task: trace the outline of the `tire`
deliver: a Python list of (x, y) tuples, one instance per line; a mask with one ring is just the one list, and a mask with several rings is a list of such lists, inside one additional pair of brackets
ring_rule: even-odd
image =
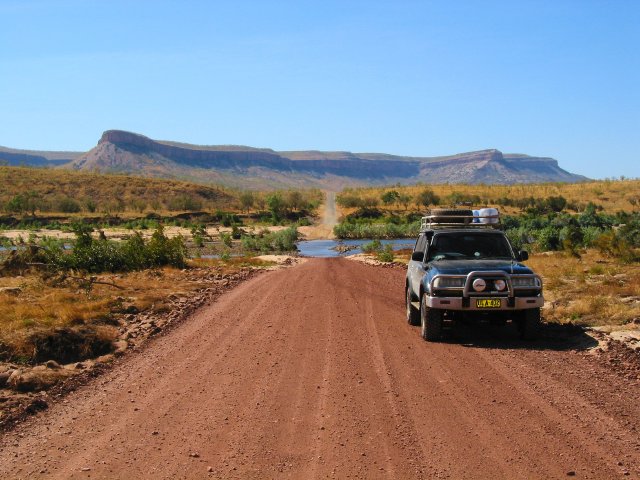
[(536, 308), (532, 309), (523, 310), (520, 322), (520, 326), (521, 336), (523, 340), (534, 340), (538, 338), (540, 331), (541, 321), (540, 308)]
[(407, 286), (406, 291), (406, 318), (409, 325), (414, 326), (420, 325), (420, 312), (415, 308), (411, 305), (412, 296), (410, 286)]
[[(431, 209), (431, 214), (434, 218), (435, 221), (439, 221), (445, 223), (472, 223), (473, 217), (473, 211), (466, 209), (444, 209), (439, 208), (435, 209)], [(472, 217), (470, 218), (459, 218), (461, 217)]]
[(435, 309), (427, 307), (426, 302), (426, 295), (422, 295), (420, 312), (421, 326), (421, 335), (424, 340), (429, 341), (439, 341), (442, 336), (442, 327), (443, 319), (442, 310)]

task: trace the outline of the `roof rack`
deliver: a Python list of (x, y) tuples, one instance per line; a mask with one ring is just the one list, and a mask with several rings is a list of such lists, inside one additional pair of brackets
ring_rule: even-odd
[(475, 211), (473, 215), (448, 214), (444, 212), (436, 214), (430, 214), (421, 218), (421, 230), (430, 229), (456, 229), (465, 228), (501, 230), (502, 226), (499, 213), (496, 209), (492, 209), (497, 213), (479, 215), (481, 211)]

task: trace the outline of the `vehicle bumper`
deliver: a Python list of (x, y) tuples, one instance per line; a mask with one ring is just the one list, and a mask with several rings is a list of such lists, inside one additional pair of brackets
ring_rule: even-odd
[(476, 306), (476, 299), (494, 299), (498, 297), (441, 297), (427, 296), (426, 303), (429, 308), (450, 310), (463, 311), (515, 311), (542, 307), (544, 303), (544, 297), (540, 296), (532, 297), (516, 297), (512, 298), (504, 297), (500, 297), (502, 301), (500, 307), (486, 308), (480, 308)]

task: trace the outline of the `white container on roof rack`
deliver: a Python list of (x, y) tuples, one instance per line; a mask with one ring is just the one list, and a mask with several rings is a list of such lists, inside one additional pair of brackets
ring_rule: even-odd
[(480, 228), (501, 229), (499, 211), (494, 208), (483, 208), (478, 210), (461, 210), (455, 215), (450, 211), (431, 213), (421, 218), (421, 230), (429, 228), (443, 229), (448, 228), (457, 229), (466, 227), (473, 228)]
[(480, 223), (489, 224), (499, 224), (499, 213), (498, 209), (494, 208), (484, 208), (479, 210), (479, 216)]

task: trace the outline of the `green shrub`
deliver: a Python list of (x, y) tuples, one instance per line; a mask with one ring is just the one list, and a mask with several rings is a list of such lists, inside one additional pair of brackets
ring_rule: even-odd
[(190, 195), (180, 195), (170, 199), (167, 203), (167, 208), (172, 211), (194, 211), (201, 210), (203, 204), (201, 199)]
[(382, 262), (387, 262), (387, 263), (395, 261), (394, 260), (394, 255), (392, 245), (388, 244), (382, 249), (382, 250), (377, 253), (377, 259)]
[(157, 228), (149, 241), (145, 241), (141, 234), (137, 232), (128, 239), (120, 242), (103, 239), (95, 239), (91, 236), (92, 228), (80, 224), (75, 226), (76, 239), (70, 252), (65, 251), (62, 242), (45, 238), (37, 245), (20, 253), (33, 257), (28, 260), (43, 262), (53, 267), (65, 270), (72, 269), (93, 273), (130, 271), (165, 266), (171, 266), (182, 268), (186, 265), (186, 250), (182, 236), (171, 238), (166, 237), (161, 226)]
[(57, 200), (56, 209), (61, 212), (66, 213), (77, 213), (81, 211), (81, 207), (79, 203), (75, 200), (69, 197), (63, 197)]
[(604, 255), (618, 258), (624, 262), (628, 263), (640, 261), (640, 254), (634, 250), (622, 236), (613, 231), (609, 231), (599, 236), (595, 243), (596, 248)]
[(226, 247), (231, 248), (232, 246), (232, 237), (230, 233), (224, 232), (220, 232), (220, 237), (223, 243)]
[(405, 223), (397, 225), (392, 223), (343, 223), (339, 224), (334, 227), (334, 233), (337, 238), (344, 239), (357, 239), (376, 238), (380, 239), (405, 238), (415, 237), (419, 233), (420, 223), (418, 220), (417, 222)]
[(273, 232), (263, 231), (257, 235), (247, 235), (242, 237), (241, 241), (243, 249), (247, 251), (262, 252), (285, 252), (297, 250), (296, 242), (299, 238), (299, 234), (296, 227), (290, 227), (279, 231)]
[(369, 253), (378, 252), (381, 250), (382, 246), (381, 241), (378, 239), (374, 239), (374, 240), (361, 246), (361, 250), (365, 253)]
[(636, 214), (633, 218), (628, 219), (626, 223), (619, 228), (618, 233), (622, 239), (624, 239), (630, 246), (635, 247), (640, 247), (640, 215)]
[(204, 246), (205, 239), (207, 235), (206, 229), (204, 225), (198, 225), (191, 228), (192, 239), (196, 247), (201, 248)]

